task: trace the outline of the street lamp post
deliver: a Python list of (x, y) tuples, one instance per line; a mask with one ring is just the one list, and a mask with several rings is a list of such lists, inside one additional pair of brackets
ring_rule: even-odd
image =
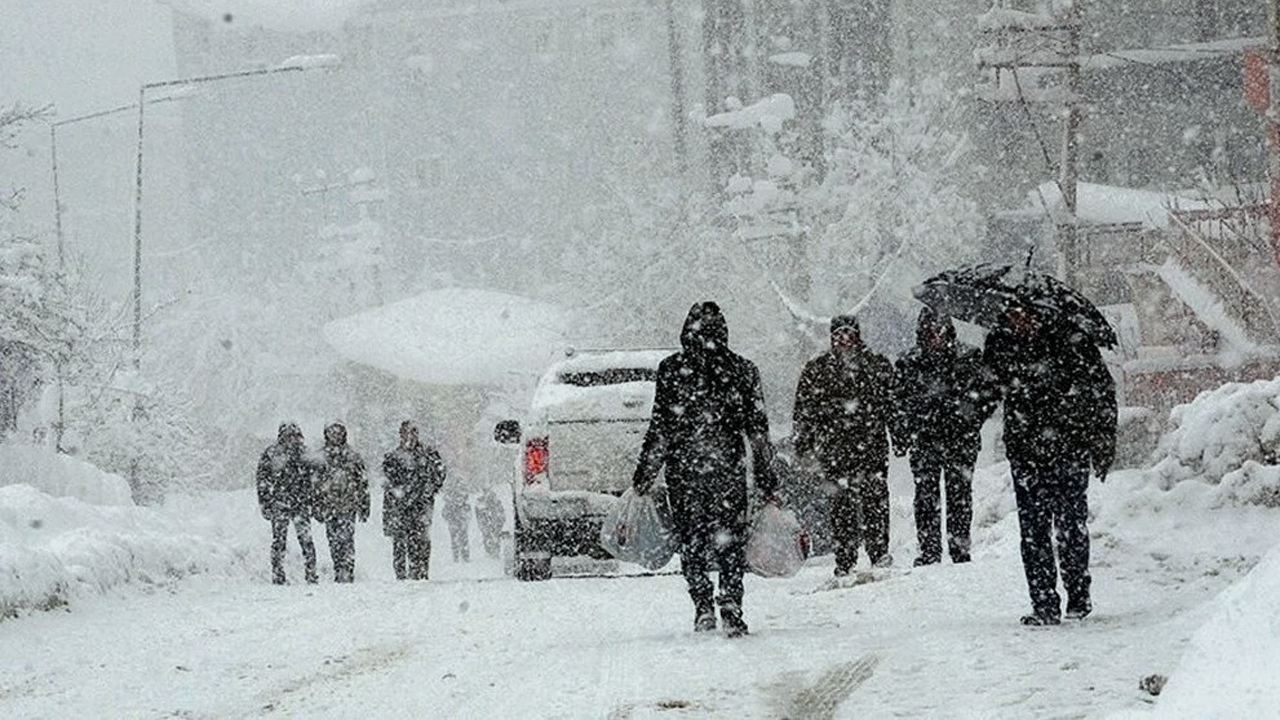
[[(135, 103), (66, 118), (50, 121), (50, 152), (57, 257), (58, 283), (63, 282), (66, 264), (65, 236), (63, 226), (58, 147), (58, 131), (61, 127), (130, 111), (136, 108)], [(64, 382), (63, 371), (60, 361), (56, 369), (58, 388), (58, 417), (55, 429), (55, 447), (61, 453), (65, 421)], [(151, 100), (151, 103), (165, 102), (179, 99), (179, 95), (175, 94)]]
[(133, 294), (132, 362), (135, 370), (140, 368), (141, 353), (142, 283), (142, 216), (144, 140), (144, 130), (146, 95), (149, 90), (165, 87), (183, 87), (231, 79), (244, 78), (330, 67), (336, 66), (339, 62), (338, 56), (328, 55), (295, 56), (274, 67), (144, 83), (140, 87), (137, 106), (138, 114), (135, 190)]
[[(55, 217), (55, 236), (57, 241), (58, 265), (60, 272), (65, 266), (65, 237), (63, 227), (58, 148), (58, 128), (68, 125), (126, 112), (136, 109), (138, 104), (129, 104), (77, 116), (50, 121), (50, 135), (51, 167)], [(150, 100), (150, 104), (172, 101), (182, 98), (181, 94), (173, 94)]]

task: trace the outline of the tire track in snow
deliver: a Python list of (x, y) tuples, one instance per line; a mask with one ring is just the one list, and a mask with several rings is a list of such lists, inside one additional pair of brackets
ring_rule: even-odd
[(325, 659), (325, 669), (283, 683), (275, 689), (262, 695), (254, 710), (245, 714), (267, 715), (277, 712), (296, 714), (283, 707), (293, 698), (305, 693), (317, 684), (339, 681), (369, 673), (380, 672), (409, 655), (408, 645), (384, 645), (380, 646), (360, 648), (350, 655)]
[(874, 655), (866, 655), (852, 662), (837, 664), (824, 671), (814, 683), (798, 689), (789, 697), (782, 698), (780, 704), (783, 716), (787, 720), (829, 720), (833, 718), (838, 707), (860, 686), (873, 675), (880, 658)]

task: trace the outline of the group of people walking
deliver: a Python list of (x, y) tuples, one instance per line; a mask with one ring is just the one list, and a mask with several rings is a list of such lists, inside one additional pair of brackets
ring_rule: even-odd
[[(365, 462), (359, 453), (349, 446), (345, 425), (331, 422), (324, 430), (324, 444), (317, 455), (307, 453), (302, 432), (296, 423), (287, 422), (280, 425), (276, 442), (264, 451), (257, 466), (256, 485), (261, 515), (271, 523), (272, 534), (271, 557), (272, 579), (277, 585), (286, 583), (284, 561), (289, 525), (293, 526), (303, 555), (305, 580), (309, 583), (318, 582), (316, 554), (311, 534), (312, 518), (324, 524), (337, 583), (353, 583), (355, 567), (355, 523), (368, 521), (370, 513), (370, 494)], [(383, 458), (382, 471), (385, 478), (382, 522), (384, 534), (392, 538), (392, 565), (397, 579), (427, 579), (430, 555), (430, 528), (436, 495), (444, 484), (447, 471), (438, 451), (420, 441), (417, 425), (407, 420), (400, 424), (398, 446)]]
[[(914, 565), (936, 564), (942, 560), (941, 497), (945, 491), (946, 549), (953, 563), (969, 562), (973, 471), (981, 445), (980, 428), (1003, 401), (1005, 445), (1014, 483), (1021, 534), (1021, 552), (1032, 608), (1023, 625), (1060, 624), (1062, 613), (1057, 587), (1060, 569), (1067, 596), (1066, 616), (1080, 619), (1091, 612), (1086, 490), (1090, 471), (1103, 480), (1114, 458), (1117, 415), (1115, 385), (1097, 347), (1071, 328), (1047, 322), (1028, 309), (1011, 305), (981, 350), (958, 341), (953, 321), (925, 307), (917, 321), (916, 344), (895, 363), (864, 345), (856, 316), (839, 315), (830, 322), (830, 349), (805, 364), (795, 393), (793, 438), (798, 455), (816, 464), (833, 490), (829, 519), (835, 547), (835, 575), (850, 574), (863, 547), (872, 567), (889, 567), (889, 450), (909, 458), (915, 482), (914, 508), (919, 552)], [(748, 633), (742, 612), (744, 553), (748, 524), (747, 448), (756, 489), (765, 502), (775, 502), (778, 488), (759, 372), (753, 363), (729, 350), (727, 322), (714, 301), (694, 304), (681, 328), (681, 350), (660, 363), (652, 418), (632, 482), (638, 493), (649, 492), (663, 467), (684, 573), (695, 611), (694, 631), (716, 630), (718, 617), (730, 637)], [(708, 576), (708, 557), (718, 565), (719, 596)], [(1059, 546), (1055, 564), (1054, 536)]]

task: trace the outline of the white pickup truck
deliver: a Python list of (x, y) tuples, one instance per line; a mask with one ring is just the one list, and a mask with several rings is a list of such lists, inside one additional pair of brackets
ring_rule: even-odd
[(598, 558), (610, 557), (597, 543), (603, 518), (629, 486), (652, 413), (657, 365), (674, 349), (579, 351), (552, 365), (537, 384), (525, 422), (505, 420), (495, 426), (495, 441), (520, 445), (518, 469), (514, 482), (514, 515), (515, 575), (520, 580), (543, 580), (551, 577), (551, 558), (586, 554)]

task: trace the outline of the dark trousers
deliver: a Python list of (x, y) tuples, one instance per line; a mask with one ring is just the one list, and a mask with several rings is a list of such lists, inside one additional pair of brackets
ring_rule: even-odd
[(282, 584), (286, 583), (284, 560), (286, 552), (288, 529), (291, 521), (295, 529), (295, 533), (303, 555), (306, 581), (312, 583), (317, 582), (316, 553), (311, 533), (310, 517), (303, 515), (276, 515), (271, 518), (272, 541), (271, 548), (271, 560), (273, 583)]
[[(745, 564), (745, 523), (738, 521), (728, 522), (704, 517), (689, 518), (687, 522), (678, 522), (678, 527), (687, 528), (681, 535), (680, 551), (682, 572), (686, 580), (689, 594), (699, 614), (714, 609), (714, 600), (718, 600), (722, 613), (740, 613), (744, 594), (743, 579)], [(718, 571), (719, 597), (714, 597), (715, 589), (709, 577), (709, 559), (713, 555)]]
[(354, 581), (355, 554), (354, 534), (355, 526), (355, 517), (348, 516), (329, 518), (325, 524), (327, 538), (335, 572), (335, 582), (342, 583), (350, 583)]
[[(857, 563), (859, 546), (865, 544), (869, 560), (873, 566), (888, 555), (889, 537), (889, 497), (887, 475), (879, 473), (838, 475), (828, 472), (827, 479), (836, 482), (837, 488), (830, 505), (830, 518), (835, 554), (837, 575), (847, 574)], [(848, 487), (840, 487), (842, 479)]]
[[(1089, 538), (1087, 526), (1088, 510), (1087, 498), (1088, 468), (1083, 463), (1059, 460), (1017, 460), (1010, 458), (1021, 533), (1021, 553), (1033, 611), (1037, 614), (1058, 617), (1061, 611), (1057, 582), (1059, 569), (1070, 608), (1090, 608)], [(1057, 562), (1055, 566), (1054, 538), (1057, 542)]]
[(468, 523), (465, 517), (460, 520), (456, 518), (447, 519), (452, 555), (454, 562), (469, 562), (469, 532)]
[(921, 561), (932, 563), (940, 561), (942, 549), (941, 542), (940, 491), (945, 487), (947, 546), (952, 561), (956, 563), (970, 561), (970, 533), (972, 518), (972, 481), (974, 457), (947, 457), (943, 449), (917, 449), (912, 450), (910, 462), (915, 482), (914, 511)]
[(419, 518), (411, 522), (406, 522), (402, 531), (392, 537), (393, 549), (393, 569), (397, 579), (424, 580), (428, 579), (431, 546), (430, 539), (430, 523), (429, 519)]

